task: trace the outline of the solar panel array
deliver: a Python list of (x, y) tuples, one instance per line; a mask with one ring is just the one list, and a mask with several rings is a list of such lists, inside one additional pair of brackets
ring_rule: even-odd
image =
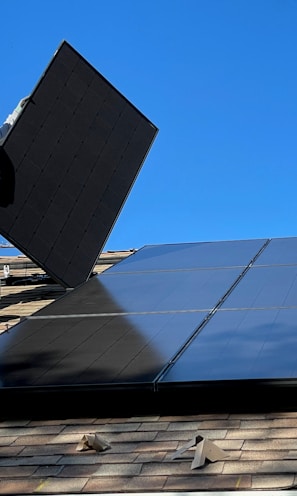
[(297, 238), (258, 239), (145, 246), (103, 273), (90, 277), (96, 261), (127, 197), (158, 131), (156, 127), (66, 42), (63, 42), (43, 74), (23, 112), (0, 148), (0, 233), (64, 287), (74, 288), (64, 296), (0, 335), (0, 398), (2, 415), (41, 410), (48, 416), (54, 405), (59, 416), (68, 407), (67, 415), (86, 414), (86, 408), (93, 404), (97, 414), (106, 412), (106, 405), (119, 415), (121, 409), (130, 406), (131, 411), (158, 412), (174, 408), (186, 412), (219, 407), (224, 398), (222, 409), (250, 405), (272, 408), (296, 407), (297, 359)]
[(10, 389), (48, 391), (63, 387), (77, 391), (89, 390), (108, 393), (115, 399), (134, 390), (138, 397), (175, 399), (178, 392), (189, 394), (185, 408), (189, 407), (191, 395), (213, 385), (234, 386), (252, 382), (252, 391), (256, 390), (259, 384), (267, 386), (285, 383), (296, 384), (297, 374), (297, 238), (280, 238), (146, 246), (104, 272), (92, 278), (60, 299), (14, 327), (11, 331), (0, 336), (0, 396)]
[(35, 262), (59, 283), (65, 287), (74, 287), (88, 279), (139, 172), (157, 133), (157, 128), (72, 47), (66, 41), (61, 44), (32, 93), (29, 101), (0, 149), (0, 234)]

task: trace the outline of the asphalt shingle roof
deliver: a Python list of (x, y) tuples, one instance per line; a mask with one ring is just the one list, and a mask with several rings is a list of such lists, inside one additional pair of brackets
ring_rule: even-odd
[[(0, 494), (79, 494), (127, 492), (236, 491), (282, 490), (295, 488), (297, 483), (297, 412), (272, 412), (247, 414), (226, 412), (177, 416), (153, 416), (108, 418), (100, 416), (100, 397), (93, 397), (98, 406), (98, 414), (94, 418), (50, 419), (12, 419), (0, 417)], [(8, 330), (22, 318), (33, 313), (60, 296), (66, 291), (58, 285), (24, 285), (18, 286), (1, 286), (0, 313), (0, 330), (4, 332)], [(226, 458), (212, 462), (208, 461), (198, 468), (191, 468), (196, 446), (191, 447), (176, 458), (172, 456), (197, 434), (210, 441), (226, 453)], [(0, 271), (4, 264), (10, 264), (11, 272), (17, 275), (42, 272), (28, 260), (21, 257), (13, 260), (3, 257), (0, 261)], [(96, 434), (110, 445), (109, 449), (98, 451), (90, 448), (80, 452), (77, 448), (84, 435)], [(101, 271), (132, 252), (103, 253), (95, 271)]]
[[(218, 415), (198, 415), (187, 417), (163, 417), (95, 418), (44, 420), (35, 421), (25, 420), (14, 421), (4, 420), (0, 423), (0, 494), (94, 493), (119, 492), (190, 491), (284, 489), (294, 488), (296, 484), (297, 462), (297, 442), (296, 438), (297, 412), (259, 415), (222, 414)], [(176, 451), (198, 433), (226, 452), (226, 459), (211, 463), (207, 462), (202, 467), (191, 469), (195, 446), (183, 453), (179, 459), (172, 458)], [(111, 447), (102, 453), (95, 450), (78, 451), (77, 447), (84, 435), (97, 432)]]

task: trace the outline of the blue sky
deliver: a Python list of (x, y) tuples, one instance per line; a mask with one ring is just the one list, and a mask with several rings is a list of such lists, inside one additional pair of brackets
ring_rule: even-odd
[(1, 4), (1, 83), (0, 120), (4, 120), (21, 98), (31, 92), (62, 40), (67, 41), (159, 128), (159, 133), (103, 250), (131, 249), (153, 244), (296, 236), (297, 187), (297, 0), (46, 0), (42, 2), (35, 0), (10, 0)]

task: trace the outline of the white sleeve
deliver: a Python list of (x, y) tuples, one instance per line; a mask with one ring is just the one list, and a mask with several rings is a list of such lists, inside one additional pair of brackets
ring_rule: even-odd
[(11, 113), (13, 114), (8, 115), (5, 121), (5, 123), (10, 124), (8, 125), (12, 126), (18, 117), (20, 112), (19, 113), (16, 109)]
[(8, 132), (11, 127), (12, 124), (8, 123), (10, 122), (5, 121), (5, 123), (1, 126), (0, 127), (0, 139), (2, 139), (6, 136)]
[(26, 97), (21, 100), (20, 101), (17, 106), (12, 113), (8, 115), (4, 123), (0, 128), (0, 140), (4, 139), (4, 138), (19, 116), (28, 100), (29, 100), (29, 97)]

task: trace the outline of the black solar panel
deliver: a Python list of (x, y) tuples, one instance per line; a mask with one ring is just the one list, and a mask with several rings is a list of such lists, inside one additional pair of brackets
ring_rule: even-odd
[(106, 404), (134, 408), (155, 411), (165, 410), (169, 405), (181, 411), (204, 410), (210, 408), (258, 408), (296, 407), (295, 401), (297, 382), (297, 266), (294, 255), (297, 238), (255, 240), (146, 246), (103, 273), (94, 277), (0, 336), (0, 400), (5, 401), (15, 395), (46, 395), (53, 400), (65, 393), (72, 396), (71, 408), (86, 406), (95, 393)]
[(211, 268), (244, 267), (251, 263), (255, 257), (259, 256), (267, 241), (264, 239), (245, 240), (244, 242), (240, 240), (229, 241), (170, 244), (145, 246), (141, 250), (137, 252), (137, 256), (131, 256), (109, 269), (108, 273), (129, 271), (129, 272), (161, 270), (176, 270), (180, 269), (185, 270), (204, 268)]
[(268, 382), (277, 379), (297, 379), (297, 329), (296, 324), (297, 308), (280, 309), (267, 307), (260, 310), (238, 310), (218, 311), (174, 364), (163, 377), (162, 382), (168, 385), (177, 382), (181, 384), (186, 382), (196, 384), (207, 381), (220, 381), (259, 380)]
[(73, 48), (67, 42), (63, 42), (58, 49), (34, 90), (28, 103), (1, 148), (1, 190), (5, 191), (0, 202), (0, 233), (23, 253), (33, 260), (59, 283), (66, 287), (75, 287), (87, 280), (129, 193), (157, 133), (157, 128)]

